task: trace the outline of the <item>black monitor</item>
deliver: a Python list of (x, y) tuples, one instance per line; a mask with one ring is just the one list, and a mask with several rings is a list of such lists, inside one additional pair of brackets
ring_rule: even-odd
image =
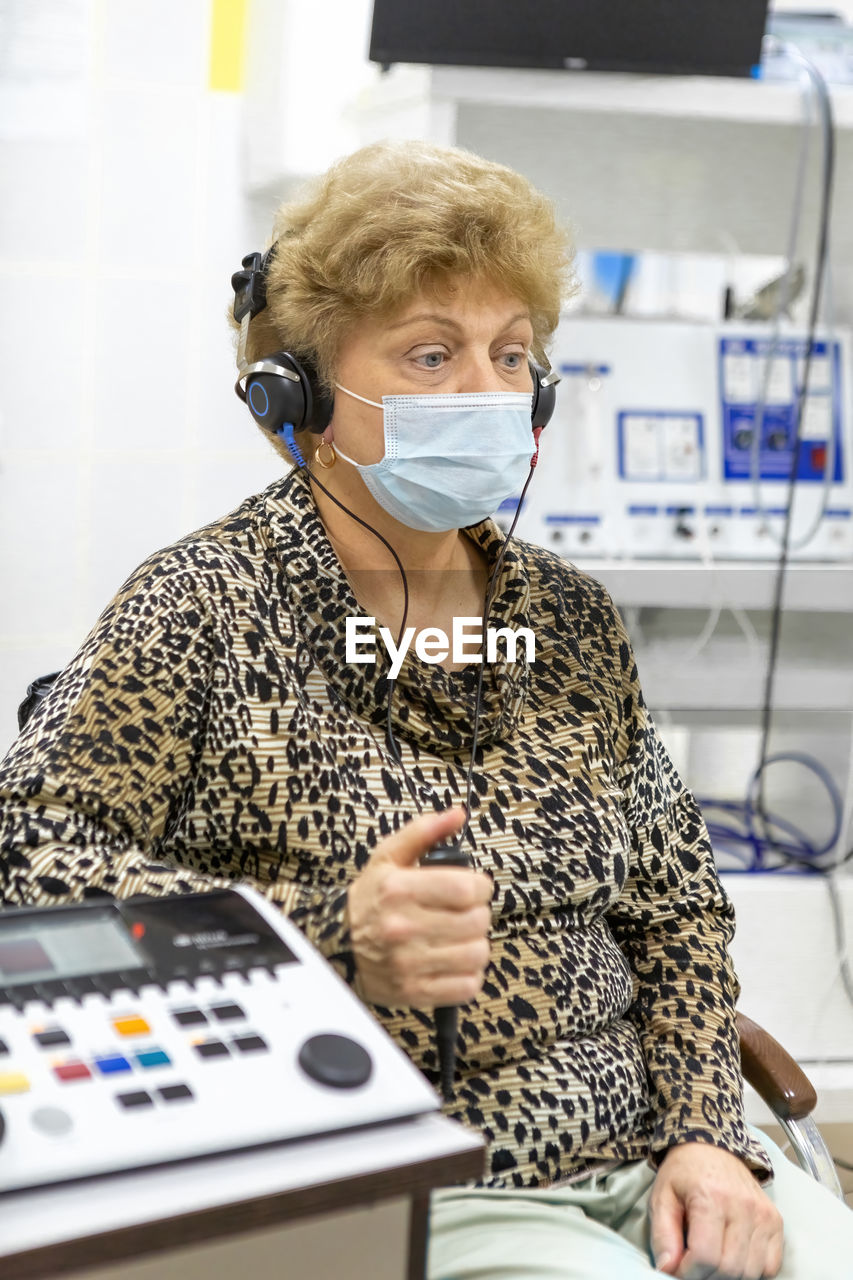
[(759, 60), (769, 0), (374, 0), (370, 59), (384, 65), (400, 62), (475, 66), (561, 68), (678, 74), (749, 75)]

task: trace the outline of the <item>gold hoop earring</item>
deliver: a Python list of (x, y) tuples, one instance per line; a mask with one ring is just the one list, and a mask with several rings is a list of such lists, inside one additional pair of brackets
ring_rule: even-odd
[[(337, 457), (333, 444), (329, 441), (322, 439), (315, 452), (315, 458), (319, 466), (323, 469), (327, 470), (332, 468), (335, 464)], [(324, 460), (320, 453), (324, 445), (329, 449), (331, 457), (327, 460)]]

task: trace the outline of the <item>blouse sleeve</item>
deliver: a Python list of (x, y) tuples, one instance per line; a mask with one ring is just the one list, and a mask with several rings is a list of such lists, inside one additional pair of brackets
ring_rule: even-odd
[(655, 1119), (649, 1159), (657, 1166), (671, 1145), (701, 1141), (727, 1150), (743, 1159), (762, 1180), (773, 1174), (765, 1151), (746, 1129), (735, 1008), (739, 986), (727, 948), (734, 934), (734, 910), (718, 876), (706, 827), (694, 798), (682, 784), (658, 736), (643, 699), (633, 654), (618, 612), (610, 605), (618, 642), (617, 756), (623, 808), (631, 833), (632, 856), (626, 885), (607, 921), (635, 976), (635, 997), (628, 1015), (638, 1028), (647, 1064)]
[(143, 565), (121, 590), (75, 658), (34, 712), (0, 767), (0, 900), (4, 906), (49, 905), (103, 895), (125, 898), (136, 894), (163, 895), (228, 887), (236, 881), (256, 887), (281, 908), (329, 958), (347, 962), (346, 892), (322, 893), (285, 879), (262, 885), (225, 864), (216, 876), (179, 862), (169, 838), (194, 795), (198, 762), (214, 721), (221, 729), (223, 708), (216, 708), (216, 668), (223, 655), (219, 629), (228, 623), (216, 618), (211, 568), (199, 547), (191, 554), (184, 548), (179, 558), (164, 553)]

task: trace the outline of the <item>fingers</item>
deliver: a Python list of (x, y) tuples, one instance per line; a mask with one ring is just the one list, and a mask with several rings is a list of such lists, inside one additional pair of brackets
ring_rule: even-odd
[(421, 978), (409, 998), (403, 990), (399, 1004), (427, 1010), (432, 1010), (444, 1006), (459, 1006), (470, 1005), (477, 997), (482, 987), (483, 979), (483, 972), (479, 971), (469, 975), (438, 975), (432, 978)]
[(706, 1277), (730, 1277), (734, 1280), (764, 1280), (777, 1274), (781, 1266), (783, 1249), (782, 1222), (778, 1212), (762, 1191), (753, 1203), (730, 1204), (728, 1208), (705, 1205), (698, 1211), (692, 1209), (688, 1216), (687, 1248), (677, 1275), (685, 1280), (702, 1280)]
[[(721, 1206), (711, 1200), (697, 1199), (690, 1204), (687, 1232), (687, 1247), (677, 1271), (680, 1280), (703, 1280), (718, 1273), (739, 1280), (741, 1276), (740, 1270), (729, 1273), (717, 1266), (717, 1261), (722, 1259), (727, 1226), (726, 1215)], [(738, 1231), (739, 1224), (731, 1223), (730, 1252), (734, 1257), (736, 1245), (744, 1245), (746, 1238), (745, 1231)]]
[(426, 1008), (450, 1004), (468, 1004), (475, 999), (481, 989), (489, 954), (488, 942), (481, 939), (470, 943), (413, 953), (410, 957), (402, 956), (394, 989), (397, 1002), (415, 1007)]
[(407, 1006), (422, 1009), (431, 1009), (438, 1005), (467, 1005), (475, 999), (482, 987), (489, 958), (489, 942), (482, 938), (436, 948), (424, 946), (419, 938), (408, 945), (395, 947), (384, 944), (380, 936), (374, 947), (365, 947), (356, 957), (365, 997), (375, 1003), (393, 1007)]
[[(782, 1264), (783, 1232), (781, 1215), (741, 1160), (722, 1149), (695, 1143), (673, 1146), (663, 1159), (649, 1202), (652, 1247), (659, 1270), (685, 1280), (762, 1280), (776, 1276)], [(668, 1263), (663, 1260), (674, 1244), (677, 1250)]]
[(725, 1225), (718, 1270), (724, 1275), (731, 1275), (741, 1277), (745, 1280), (762, 1280), (766, 1253), (767, 1237), (763, 1231), (756, 1230), (751, 1221), (744, 1216), (729, 1220)]
[[(377, 978), (376, 968), (381, 968), (381, 988), (385, 998), (376, 997), (376, 1002), (427, 1008), (440, 1004), (469, 1004), (481, 990), (490, 953), (487, 932), (491, 917), (487, 907), (479, 907), (467, 912), (409, 910), (395, 915), (379, 915), (374, 925), (371, 951), (363, 950), (362, 961), (365, 976)], [(378, 961), (378, 965), (367, 967), (371, 959)]]
[(383, 938), (388, 945), (403, 948), (415, 942), (422, 948), (432, 949), (479, 940), (485, 942), (491, 922), (491, 912), (487, 906), (480, 905), (464, 910), (434, 910), (415, 903), (407, 905), (401, 902), (399, 912), (389, 911), (384, 914), (380, 928)]
[(656, 1269), (667, 1274), (674, 1275), (684, 1253), (684, 1211), (682, 1205), (670, 1188), (656, 1182), (649, 1204), (649, 1210), (651, 1222), (651, 1234), (650, 1241)]
[(762, 1280), (776, 1276), (781, 1266), (782, 1258), (781, 1238), (777, 1240), (765, 1231), (757, 1231), (747, 1245), (746, 1262), (743, 1272), (744, 1280)]
[(424, 910), (466, 912), (479, 906), (487, 906), (491, 901), (494, 890), (492, 879), (483, 873), (463, 868), (415, 868), (388, 869), (381, 883), (381, 904), (384, 910), (393, 911), (399, 904), (413, 902)]
[(372, 855), (371, 862), (387, 861), (402, 867), (414, 867), (421, 857), (437, 844), (460, 830), (465, 820), (466, 812), (461, 806), (436, 813), (423, 814), (404, 824), (400, 830), (382, 840)]
[(781, 1215), (771, 1232), (769, 1242), (766, 1249), (766, 1257), (763, 1274), (771, 1280), (777, 1276), (782, 1266), (784, 1250), (784, 1242), (783, 1227)]
[(676, 1274), (682, 1280), (705, 1280), (710, 1277), (728, 1280), (764, 1280), (777, 1274), (782, 1262), (782, 1220), (768, 1198), (756, 1187), (756, 1196), (739, 1201), (727, 1201), (699, 1196), (690, 1198), (687, 1208), (687, 1246)]
[(459, 808), (418, 817), (382, 841), (348, 890), (348, 920), (361, 994), (372, 1002), (393, 1007), (404, 1005), (425, 1009), (440, 1004), (469, 1004), (482, 987), (489, 956), (490, 905), (494, 889), (490, 877), (466, 867), (421, 867), (416, 865), (425, 853), (457, 832), (465, 822), (465, 811)]

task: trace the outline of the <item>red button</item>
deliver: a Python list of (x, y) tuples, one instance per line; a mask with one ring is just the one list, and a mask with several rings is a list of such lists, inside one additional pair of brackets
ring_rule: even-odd
[(814, 470), (821, 471), (825, 471), (827, 460), (827, 449), (825, 445), (815, 445), (811, 447), (811, 465)]
[(59, 1080), (64, 1081), (87, 1078), (91, 1078), (91, 1072), (84, 1062), (71, 1062), (54, 1067), (54, 1073)]

